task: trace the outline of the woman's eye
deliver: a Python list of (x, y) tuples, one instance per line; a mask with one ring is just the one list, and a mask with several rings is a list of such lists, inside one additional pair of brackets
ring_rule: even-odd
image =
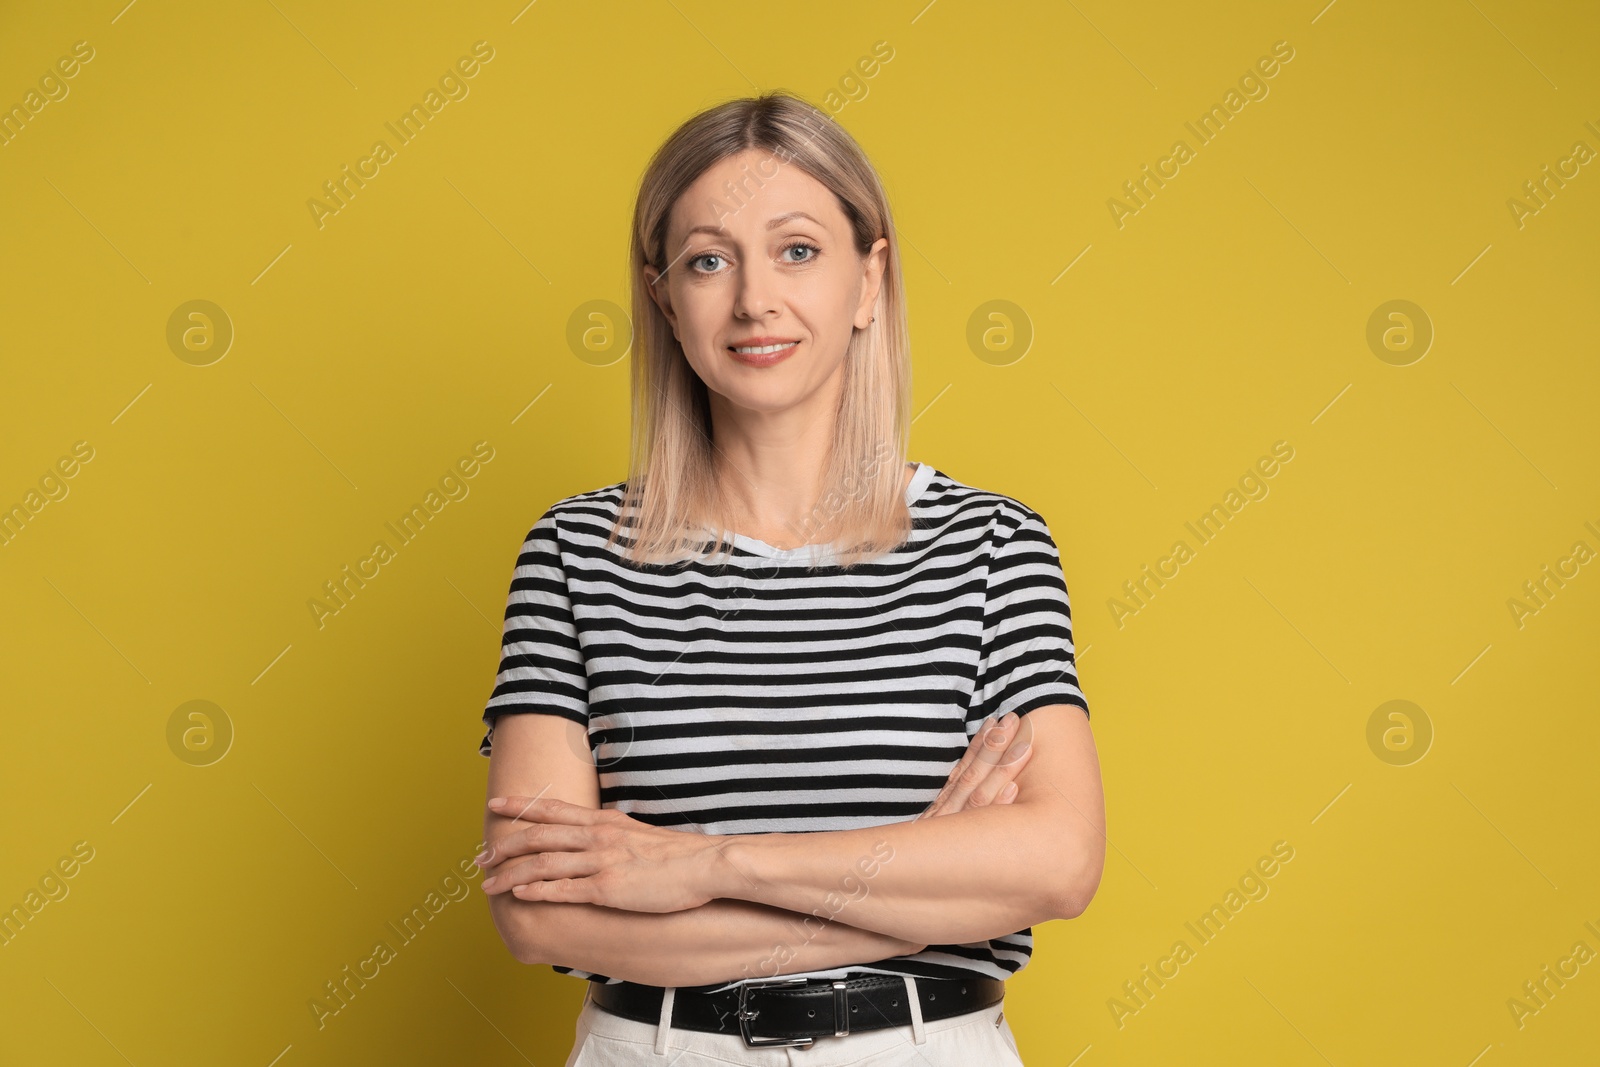
[[(816, 258), (820, 251), (817, 246), (803, 242), (790, 245), (784, 248), (780, 255), (786, 257), (785, 262), (792, 264), (806, 263)], [(705, 253), (687, 260), (691, 270), (703, 274), (717, 273), (721, 263), (725, 262), (724, 257), (716, 253)], [(804, 254), (798, 256), (790, 255), (797, 252)], [(706, 266), (708, 261), (712, 262), (712, 266)]]

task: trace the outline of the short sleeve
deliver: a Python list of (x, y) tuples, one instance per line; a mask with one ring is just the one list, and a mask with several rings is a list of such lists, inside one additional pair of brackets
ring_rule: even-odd
[(487, 758), (491, 754), (495, 716), (505, 713), (539, 713), (559, 715), (586, 726), (588, 719), (588, 693), (587, 676), (560, 552), (558, 528), (554, 511), (547, 511), (529, 532), (518, 555), (505, 609), (498, 673), (482, 717), (487, 729), (479, 745), (479, 753)]
[(973, 737), (984, 719), (1015, 711), (1019, 716), (1039, 707), (1060, 704), (1075, 705), (1089, 715), (1087, 700), (1078, 683), (1069, 598), (1057, 547), (1044, 518), (1024, 506), (1018, 518), (1003, 512), (997, 520), (997, 540), (989, 563), (978, 675), (967, 717), (968, 735)]

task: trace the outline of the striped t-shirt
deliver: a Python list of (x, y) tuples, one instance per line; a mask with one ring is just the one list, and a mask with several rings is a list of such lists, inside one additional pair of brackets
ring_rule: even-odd
[[(619, 809), (648, 824), (716, 834), (846, 830), (912, 820), (934, 799), (985, 719), (1062, 703), (1089, 710), (1076, 675), (1070, 608), (1057, 546), (1042, 516), (1014, 498), (968, 486), (919, 462), (905, 492), (914, 530), (895, 551), (847, 570), (829, 565), (807, 571), (813, 550), (832, 561), (826, 545), (784, 549), (735, 533), (732, 554), (707, 563), (637, 566), (604, 542), (621, 505), (625, 482), (564, 498), (547, 509), (521, 545), (505, 611), (500, 668), (484, 713), (480, 755), (490, 754), (495, 715), (528, 712), (559, 715), (586, 726), (599, 778), (601, 807)], [(836, 978), (863, 972), (960, 979), (973, 973), (1004, 980), (1027, 964), (1034, 944), (1030, 928), (985, 941), (929, 946), (919, 953), (796, 975)], [(621, 980), (557, 964), (556, 972), (608, 983)]]

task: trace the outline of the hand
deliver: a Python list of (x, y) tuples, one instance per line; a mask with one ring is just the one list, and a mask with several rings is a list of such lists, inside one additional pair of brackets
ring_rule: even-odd
[(512, 830), (476, 858), (480, 867), (497, 869), (482, 882), (485, 893), (513, 892), (519, 899), (591, 903), (635, 912), (666, 913), (695, 908), (712, 900), (710, 868), (722, 861), (715, 836), (654, 826), (614, 809), (597, 809), (552, 798), (513, 796), (492, 800), (488, 806), (496, 813), (533, 824)]
[(1031, 726), (1026, 717), (1008, 713), (997, 720), (986, 721), (972, 740), (961, 760), (950, 774), (939, 795), (917, 819), (953, 813), (992, 804), (1011, 803), (1017, 791), (1014, 781), (1031, 754)]

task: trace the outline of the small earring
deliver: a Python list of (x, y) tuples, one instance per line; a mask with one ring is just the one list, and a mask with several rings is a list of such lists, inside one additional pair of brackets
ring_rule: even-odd
[(873, 322), (875, 322), (875, 315), (870, 318), (869, 320), (869, 325)]

